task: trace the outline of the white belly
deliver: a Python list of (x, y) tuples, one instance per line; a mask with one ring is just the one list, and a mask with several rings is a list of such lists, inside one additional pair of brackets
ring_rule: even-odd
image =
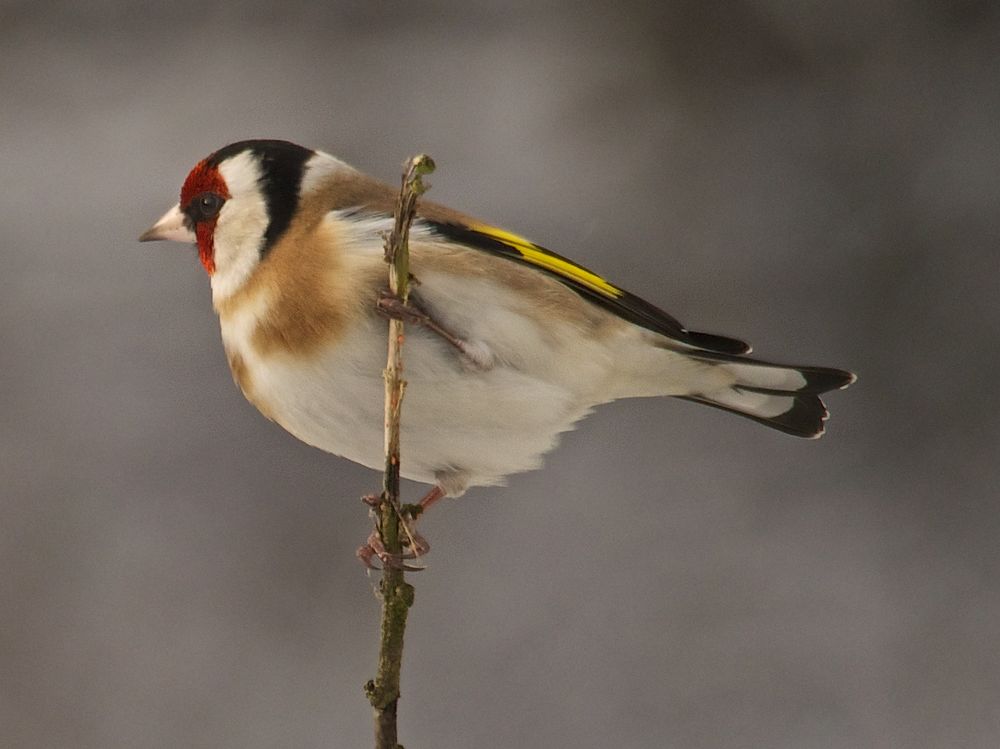
[[(540, 467), (542, 456), (556, 445), (559, 434), (568, 430), (595, 405), (621, 397), (683, 394), (704, 377), (707, 365), (651, 344), (652, 335), (602, 312), (596, 313), (556, 282), (549, 291), (572, 313), (562, 315), (547, 297), (536, 300), (537, 305), (550, 305), (545, 315), (526, 313), (523, 293), (477, 277), (462, 277), (426, 269), (418, 272), (420, 300), (439, 323), (488, 355), (493, 366), (478, 369), (435, 333), (409, 324), (403, 353), (406, 388), (401, 421), (401, 473), (407, 478), (440, 485), (449, 495), (460, 495), (468, 486), (501, 484), (507, 475)], [(237, 357), (251, 384), (244, 392), (262, 411), (304, 442), (377, 470), (383, 468), (383, 411), (387, 324), (372, 311), (353, 315), (330, 344), (301, 358), (284, 349), (261, 355), (253, 344), (257, 323), (269, 315), (266, 293), (221, 317), (223, 339), (231, 358)], [(376, 297), (377, 287), (345, 301), (345, 308), (358, 309)], [(381, 251), (377, 258), (365, 260), (382, 273)]]
[[(407, 382), (401, 421), (401, 474), (407, 478), (440, 485), (451, 495), (461, 494), (468, 486), (501, 484), (506, 475), (539, 467), (542, 455), (554, 447), (559, 433), (567, 430), (591, 408), (573, 396), (569, 388), (502, 364), (484, 371), (470, 367), (454, 349), (431, 333), (410, 327), (404, 348), (404, 377)], [(324, 450), (378, 470), (384, 465), (383, 430), (384, 369), (386, 354), (385, 322), (374, 318), (358, 325), (334, 346), (305, 362), (280, 353), (261, 358), (245, 345), (235, 328), (222, 330), (228, 348), (240, 351), (262, 410), (299, 439)]]

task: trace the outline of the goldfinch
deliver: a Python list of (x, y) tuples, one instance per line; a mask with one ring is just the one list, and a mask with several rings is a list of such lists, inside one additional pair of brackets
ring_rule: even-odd
[[(828, 414), (818, 395), (852, 384), (855, 375), (838, 369), (782, 365), (747, 358), (750, 346), (736, 339), (688, 330), (668, 314), (591, 271), (524, 238), (435, 203), (421, 200), (410, 236), (413, 318), (425, 324), (408, 328), (404, 352), (407, 387), (401, 427), (403, 477), (434, 485), (429, 496), (460, 496), (470, 487), (502, 484), (508, 475), (536, 468), (561, 435), (599, 404), (630, 397), (672, 396), (720, 408), (798, 437), (820, 437)], [(374, 469), (383, 468), (383, 407), (386, 325), (377, 308), (387, 281), (382, 235), (390, 229), (397, 191), (326, 153), (278, 140), (249, 140), (226, 146), (198, 163), (184, 181), (179, 202), (139, 238), (194, 243), (209, 278), (227, 358), (236, 383), (256, 408), (304, 442)]]

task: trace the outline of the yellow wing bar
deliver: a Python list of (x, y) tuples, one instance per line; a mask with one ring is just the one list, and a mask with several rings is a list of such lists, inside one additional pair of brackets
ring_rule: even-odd
[(537, 245), (515, 234), (486, 224), (429, 220), (425, 222), (439, 235), (453, 242), (531, 265), (554, 276), (577, 293), (621, 318), (692, 347), (722, 354), (737, 355), (747, 353), (751, 348), (742, 341), (721, 336), (688, 330), (666, 312), (635, 295), (613, 285), (600, 276), (566, 258)]
[(611, 299), (621, 298), (624, 292), (596, 274), (513, 233), (486, 224), (470, 224), (468, 228), (502, 243), (517, 251), (525, 261), (569, 279)]

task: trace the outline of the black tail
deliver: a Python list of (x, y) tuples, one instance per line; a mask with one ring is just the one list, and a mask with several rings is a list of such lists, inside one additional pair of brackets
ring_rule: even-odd
[(857, 379), (851, 372), (830, 368), (787, 366), (720, 354), (698, 352), (694, 357), (716, 362), (735, 378), (734, 384), (720, 390), (677, 397), (732, 412), (791, 435), (807, 438), (817, 438), (823, 434), (825, 422), (829, 414), (819, 394), (845, 388)]

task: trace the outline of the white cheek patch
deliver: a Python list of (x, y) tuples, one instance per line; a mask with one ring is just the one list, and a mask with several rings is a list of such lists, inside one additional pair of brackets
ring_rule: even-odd
[(256, 162), (250, 153), (242, 153), (220, 164), (219, 169), (232, 197), (225, 202), (219, 214), (214, 234), (214, 260), (216, 270), (212, 277), (213, 298), (217, 301), (224, 299), (239, 289), (259, 263), (261, 246), (269, 221), (266, 202), (258, 184), (260, 173)]
[(218, 167), (220, 173), (225, 181), (231, 195), (236, 196), (251, 192), (259, 192), (258, 186), (261, 175), (256, 159), (251, 151), (244, 151), (224, 161)]

